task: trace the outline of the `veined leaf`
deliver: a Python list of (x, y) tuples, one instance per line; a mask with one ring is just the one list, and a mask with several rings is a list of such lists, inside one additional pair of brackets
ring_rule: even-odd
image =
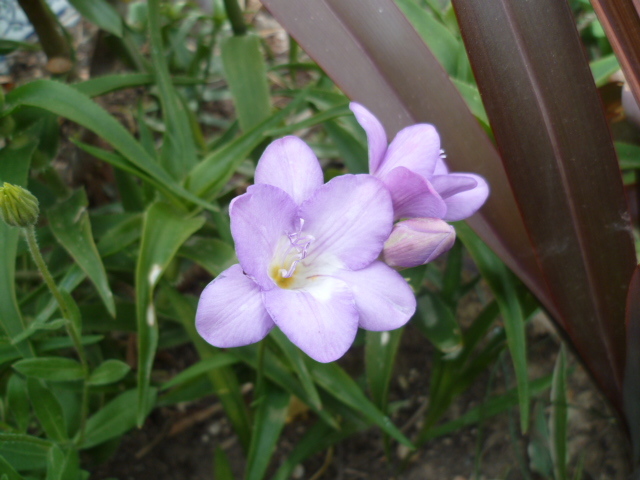
[(484, 2), (480, 0), (453, 0), (462, 34), (505, 167), (546, 282), (554, 296), (548, 298), (555, 306), (552, 316), (564, 329), (599, 385), (618, 411), (622, 411), (622, 379), (625, 355), (624, 302), (636, 259), (624, 191), (608, 126), (568, 3), (554, 0)]
[(374, 404), (383, 412), (387, 413), (388, 397), (389, 389), (395, 363), (395, 359), (403, 332), (405, 328), (400, 328), (395, 330), (387, 332), (381, 332), (367, 331), (365, 339), (365, 361), (366, 375), (368, 384)]
[(66, 428), (65, 420), (62, 408), (57, 398), (43, 382), (34, 378), (29, 378), (27, 381), (28, 394), (36, 415), (48, 437), (57, 442), (64, 442), (68, 439)]
[(15, 363), (13, 367), (16, 371), (28, 377), (32, 377), (50, 381), (74, 381), (83, 378), (84, 374), (81, 364), (75, 360), (69, 358), (59, 357), (40, 357), (24, 359)]
[(145, 214), (143, 222), (143, 230), (139, 256), (136, 272), (136, 291), (138, 338), (138, 399), (137, 422), (140, 427), (148, 413), (147, 400), (149, 398), (151, 369), (157, 346), (158, 338), (158, 327), (153, 298), (154, 290), (164, 271), (184, 241), (202, 227), (205, 218), (200, 217), (190, 218), (185, 216), (184, 212), (178, 212), (168, 205), (163, 203), (153, 203)]
[(105, 269), (93, 239), (90, 222), (87, 210), (88, 202), (84, 189), (78, 189), (67, 199), (57, 204), (49, 210), (49, 216), (50, 228), (58, 240), (84, 271), (93, 283), (111, 316), (115, 316), (115, 305), (113, 297), (108, 281)]
[(47, 456), (49, 450), (53, 444), (51, 441), (46, 440), (26, 434), (16, 434), (0, 432), (0, 455), (6, 460), (18, 471), (42, 469), (46, 466)]

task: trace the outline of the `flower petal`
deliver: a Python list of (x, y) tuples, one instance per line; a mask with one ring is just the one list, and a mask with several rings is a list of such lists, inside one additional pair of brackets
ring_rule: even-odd
[(417, 124), (403, 129), (399, 132), (389, 146), (383, 162), (376, 175), (381, 176), (398, 167), (405, 167), (423, 177), (428, 178), (432, 175), (440, 158), (440, 138), (434, 126), (427, 124)]
[(449, 173), (449, 169), (446, 163), (443, 159), (442, 154), (439, 159), (436, 163), (435, 169), (434, 170), (433, 175), (445, 175)]
[(446, 200), (447, 198), (459, 193), (475, 188), (478, 184), (475, 178), (464, 174), (458, 175), (446, 174), (448, 175), (434, 175), (429, 180), (434, 188), (442, 198)]
[(329, 277), (317, 277), (312, 285), (302, 290), (289, 290), (277, 288), (263, 293), (265, 305), (275, 323), (291, 341), (312, 358), (320, 362), (330, 362), (342, 357), (352, 344), (358, 329), (358, 313), (351, 290), (343, 281)]
[(397, 272), (382, 262), (376, 261), (366, 268), (356, 271), (342, 271), (336, 276), (347, 283), (353, 294), (359, 314), (359, 326), (367, 330), (378, 331), (392, 330), (400, 327), (407, 323), (414, 313), (416, 308), (416, 301), (413, 291), (405, 279)]
[(322, 255), (320, 262), (334, 262), (352, 269), (360, 269), (374, 261), (379, 255), (392, 227), (393, 219), (393, 210), (389, 192), (381, 181), (370, 175), (344, 175), (333, 179), (318, 189), (299, 209), (299, 215), (304, 221), (304, 232), (313, 236), (314, 240), (309, 249), (306, 263), (313, 264)]
[(489, 188), (487, 183), (483, 177), (469, 173), (454, 173), (447, 175), (450, 177), (469, 177), (476, 181), (476, 186), (468, 190), (457, 193), (445, 199), (447, 210), (446, 214), (441, 218), (447, 221), (456, 221), (465, 219), (469, 217), (482, 207), (486, 200), (489, 194)]
[(435, 218), (413, 218), (397, 223), (385, 245), (382, 255), (383, 261), (391, 267), (410, 268), (425, 264), (433, 260), (451, 248), (455, 241), (455, 229), (445, 221)]
[(246, 193), (234, 199), (230, 206), (231, 227), (232, 235), (235, 241), (236, 253), (243, 271), (250, 276), (264, 289), (273, 288), (275, 284), (269, 275), (268, 270), (278, 243), (284, 235), (295, 230), (294, 220), (297, 206), (289, 195), (279, 188), (269, 185), (262, 184), (250, 186)]
[(446, 212), (446, 205), (444, 201), (431, 185), (429, 181), (415, 173), (404, 167), (398, 167), (385, 175), (382, 179), (389, 190), (393, 201), (394, 215), (395, 219), (405, 218), (422, 217), (441, 218)]
[(240, 265), (236, 264), (224, 271), (209, 284), (202, 293), (198, 304), (196, 316), (196, 328), (199, 334), (210, 344), (222, 348), (242, 346), (257, 342), (263, 339), (269, 332), (273, 328), (274, 324), (264, 306), (261, 291), (258, 285), (244, 274)]
[(321, 186), (324, 182), (323, 174), (319, 162), (310, 147), (302, 140), (293, 136), (288, 136), (273, 142), (266, 148), (257, 165), (255, 175), (255, 183), (272, 185), (278, 187), (288, 193), (298, 205), (312, 194), (314, 190)]
[(387, 137), (383, 126), (373, 114), (363, 106), (357, 103), (352, 102), (349, 107), (354, 114), (358, 122), (365, 131), (367, 135), (369, 154), (369, 172), (374, 175), (379, 167), (384, 157), (387, 147)]

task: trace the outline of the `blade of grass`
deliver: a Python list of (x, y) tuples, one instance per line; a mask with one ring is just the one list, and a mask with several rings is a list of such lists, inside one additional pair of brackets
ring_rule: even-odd
[(549, 424), (551, 455), (553, 461), (554, 475), (554, 480), (568, 480), (567, 468), (568, 456), (567, 452), (568, 442), (567, 422), (568, 418), (567, 393), (567, 387), (566, 354), (564, 345), (562, 345), (557, 358), (553, 374), (551, 393), (551, 411), (549, 420)]
[(163, 273), (183, 242), (204, 225), (204, 217), (186, 218), (184, 212), (178, 212), (168, 205), (161, 203), (153, 203), (144, 215), (140, 252), (136, 269), (136, 307), (138, 342), (138, 391), (137, 424), (141, 426), (148, 412), (147, 401), (149, 396), (151, 371), (158, 340), (158, 326), (153, 297), (155, 288)]

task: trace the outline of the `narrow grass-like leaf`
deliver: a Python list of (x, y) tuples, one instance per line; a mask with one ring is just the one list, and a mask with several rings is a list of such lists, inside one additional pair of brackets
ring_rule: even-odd
[(190, 121), (184, 105), (180, 100), (170, 78), (168, 65), (165, 56), (160, 27), (160, 0), (150, 0), (148, 10), (148, 22), (150, 38), (151, 55), (156, 83), (159, 91), (162, 108), (163, 118), (167, 128), (164, 135), (161, 158), (165, 169), (177, 179), (182, 179), (197, 162), (195, 143)]
[[(450, 433), (455, 432), (463, 428), (477, 423), (508, 410), (518, 405), (519, 401), (519, 396), (516, 389), (511, 389), (506, 393), (497, 397), (492, 398), (480, 405), (471, 409), (463, 415), (456, 419), (428, 430), (422, 440), (425, 441), (431, 440)], [(553, 376), (549, 375), (545, 377), (531, 381), (529, 387), (531, 394), (536, 395), (550, 388)]]
[(47, 460), (47, 454), (53, 443), (50, 441), (29, 435), (8, 433), (0, 432), (0, 455), (12, 465), (17, 471), (30, 470), (36, 470), (45, 468)]
[(307, 399), (311, 401), (311, 405), (320, 411), (322, 408), (321, 400), (312, 378), (305, 363), (303, 355), (299, 349), (291, 343), (287, 337), (278, 329), (274, 329), (271, 333), (271, 337), (275, 342), (288, 360), (293, 369), (297, 375), (307, 395)]
[(567, 393), (567, 384), (566, 354), (564, 345), (562, 345), (557, 358), (553, 373), (551, 393), (551, 409), (549, 421), (550, 445), (554, 471), (554, 480), (567, 480), (568, 446), (568, 435), (567, 426), (568, 416)]
[(136, 140), (124, 128), (116, 119), (87, 97), (72, 87), (55, 81), (47, 80), (37, 80), (28, 83), (11, 91), (6, 98), (6, 114), (21, 106), (31, 106), (43, 109), (64, 117), (77, 123), (92, 131), (108, 142), (126, 158), (131, 164), (147, 174), (164, 186), (167, 193), (172, 196), (182, 198), (195, 203), (207, 209), (215, 209), (211, 205), (192, 194), (176, 183), (172, 177), (152, 159)]
[(226, 144), (218, 150), (205, 157), (189, 174), (186, 184), (191, 191), (204, 198), (210, 198), (220, 191), (241, 163), (246, 159), (250, 152), (260, 144), (266, 137), (267, 132), (279, 126), (287, 116), (296, 110), (303, 102), (307, 92), (303, 91), (284, 108), (248, 131), (244, 132), (241, 136)]
[(553, 293), (552, 300), (556, 311), (551, 315), (565, 330), (588, 368), (616, 410), (622, 411), (622, 380), (625, 356), (624, 301), (636, 259), (626, 201), (617, 161), (605, 116), (568, 3), (551, 0), (485, 2), (481, 0), (453, 0), (461, 30), (498, 146), (546, 283)]
[(427, 292), (418, 298), (418, 318), (415, 324), (433, 344), (440, 351), (451, 356), (455, 356), (462, 348), (462, 335), (459, 327), (456, 321), (454, 312), (439, 296), (431, 292)]
[(518, 297), (516, 286), (517, 281), (513, 275), (501, 261), (466, 224), (458, 223), (456, 229), (458, 235), (473, 258), (483, 277), (490, 287), (500, 308), (504, 321), (508, 344), (515, 371), (518, 388), (521, 424), (521, 431), (526, 432), (529, 424), (530, 402), (529, 382), (527, 372), (527, 354), (525, 328), (525, 318)]
[[(98, 445), (106, 441), (122, 435), (136, 426), (137, 409), (132, 406), (136, 404), (139, 397), (137, 390), (128, 390), (115, 398), (108, 403), (87, 420), (83, 443), (78, 447), (85, 449)], [(155, 403), (156, 391), (153, 387), (147, 391), (148, 394), (143, 405), (143, 418), (152, 409)]]
[[(19, 335), (25, 330), (26, 326), (16, 299), (15, 267), (17, 247), (20, 236), (20, 229), (8, 226), (5, 222), (0, 221), (0, 268), (0, 325), (8, 337), (15, 337)], [(26, 187), (31, 158), (38, 144), (37, 140), (23, 136), (19, 141), (15, 141), (11, 144), (0, 150), (0, 183), (6, 182)], [(27, 357), (34, 356), (33, 347), (27, 342), (17, 344), (16, 348), (22, 356)]]
[(177, 211), (167, 204), (161, 203), (154, 203), (149, 208), (144, 216), (142, 237), (138, 262), (136, 269), (136, 309), (138, 333), (138, 396), (137, 423), (141, 426), (147, 414), (147, 399), (149, 395), (151, 369), (157, 346), (158, 338), (158, 327), (153, 298), (155, 288), (164, 271), (184, 241), (201, 228), (205, 219), (201, 217), (190, 218), (185, 216), (184, 212)]
[(230, 462), (227, 455), (220, 447), (216, 447), (214, 455), (214, 480), (234, 480)]
[(212, 357), (204, 359), (189, 367), (178, 374), (170, 380), (162, 385), (161, 390), (165, 390), (190, 381), (197, 377), (205, 374), (215, 369), (232, 365), (238, 362), (238, 359), (230, 354), (226, 353), (221, 353)]
[(19, 431), (22, 433), (26, 432), (29, 425), (30, 417), (30, 411), (25, 381), (18, 375), (11, 375), (7, 384), (7, 391), (6, 404), (7, 410), (14, 419)]
[(12, 366), (18, 372), (26, 376), (55, 382), (60, 381), (74, 381), (83, 378), (83, 372), (81, 364), (73, 359), (61, 357), (39, 357), (20, 360)]
[(102, 363), (92, 372), (88, 382), (89, 384), (94, 386), (105, 385), (118, 381), (125, 377), (130, 370), (131, 369), (129, 365), (119, 360), (113, 359), (108, 359)]
[(211, 275), (216, 276), (232, 265), (237, 262), (235, 251), (229, 244), (215, 238), (193, 237), (184, 245), (179, 250), (178, 255), (185, 257), (197, 263), (207, 270)]
[[(230, 366), (209, 370), (208, 376), (237, 434), (244, 449), (248, 450), (251, 438), (251, 425), (249, 419), (249, 413), (242, 394), (237, 376)], [(168, 297), (177, 317), (182, 323), (198, 352), (201, 359), (206, 360), (222, 355), (221, 351), (205, 342), (196, 330), (195, 325), (196, 305), (192, 298), (179, 294), (175, 289), (166, 287), (162, 290)]]
[(288, 407), (291, 396), (279, 387), (266, 381), (263, 395), (260, 399), (254, 422), (255, 426), (247, 459), (247, 464), (245, 476), (245, 480), (259, 480), (263, 479), (283, 427), (287, 418)]
[(68, 438), (63, 410), (57, 398), (45, 384), (35, 378), (29, 378), (27, 381), (27, 388), (30, 400), (39, 421), (48, 437), (57, 442), (64, 442)]
[(435, 124), (442, 138), (442, 146), (447, 152), (447, 161), (452, 170), (474, 172), (484, 176), (491, 187), (491, 194), (483, 209), (469, 221), (472, 227), (544, 303), (553, 314), (556, 310), (531, 251), (530, 242), (498, 153), (437, 60), (392, 0), (372, 0), (357, 3), (338, 0), (263, 0), (264, 4), (286, 29), (350, 98), (365, 105), (382, 121), (390, 138), (403, 127), (420, 122)]
[(366, 147), (361, 143), (348, 131), (336, 121), (327, 121), (324, 126), (332, 141), (341, 153), (341, 157), (344, 161), (349, 172), (355, 174), (368, 172), (367, 155)]
[(410, 448), (414, 448), (412, 444), (391, 421), (391, 420), (370, 402), (355, 382), (341, 367), (334, 363), (322, 364), (309, 359), (309, 368), (316, 382), (324, 389), (337, 399), (346, 405), (360, 412), (369, 420), (377, 425), (386, 433), (402, 444)]
[(387, 332), (379, 332), (367, 331), (365, 339), (365, 369), (368, 384), (374, 404), (383, 412), (387, 413), (388, 395), (389, 389), (395, 363), (395, 359), (403, 332), (405, 328), (401, 328)]
[(105, 257), (117, 253), (130, 245), (139, 239), (141, 235), (142, 219), (142, 215), (135, 215), (126, 219), (122, 222), (112, 228), (104, 235), (100, 239), (97, 245), (98, 250), (101, 256)]
[(606, 84), (610, 76), (620, 70), (620, 66), (614, 54), (610, 54), (590, 63), (590, 67), (596, 86), (600, 87)]
[(73, 6), (82, 16), (102, 29), (118, 37), (122, 37), (123, 23), (122, 19), (116, 10), (105, 0), (69, 0)]
[(115, 304), (106, 273), (92, 235), (90, 222), (87, 210), (88, 202), (84, 189), (78, 189), (67, 199), (57, 204), (48, 211), (49, 216), (50, 228), (60, 243), (74, 259), (92, 281), (111, 316), (115, 316)]
[(633, 464), (636, 469), (640, 468), (640, 351), (638, 347), (640, 343), (640, 264), (636, 268), (629, 286), (626, 305), (627, 355), (623, 388), (624, 398), (624, 409), (632, 443), (632, 452)]
[(271, 113), (271, 101), (266, 73), (266, 64), (261, 49), (261, 39), (258, 35), (249, 34), (240, 36), (232, 36), (223, 41), (221, 47), (221, 56), (227, 81), (233, 97), (237, 115), (241, 129), (245, 132), (254, 127), (269, 117)]

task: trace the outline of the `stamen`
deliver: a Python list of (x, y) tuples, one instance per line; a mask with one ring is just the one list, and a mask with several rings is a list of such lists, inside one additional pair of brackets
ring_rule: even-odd
[(315, 239), (312, 235), (303, 235), (301, 231), (304, 225), (304, 219), (300, 218), (299, 221), (299, 226), (296, 232), (287, 234), (290, 244), (285, 253), (285, 258), (288, 257), (293, 248), (297, 252), (293, 255), (294, 260), (288, 270), (283, 268), (279, 272), (283, 278), (291, 278), (293, 275), (298, 264), (301, 260), (305, 259), (308, 253), (308, 248)]

